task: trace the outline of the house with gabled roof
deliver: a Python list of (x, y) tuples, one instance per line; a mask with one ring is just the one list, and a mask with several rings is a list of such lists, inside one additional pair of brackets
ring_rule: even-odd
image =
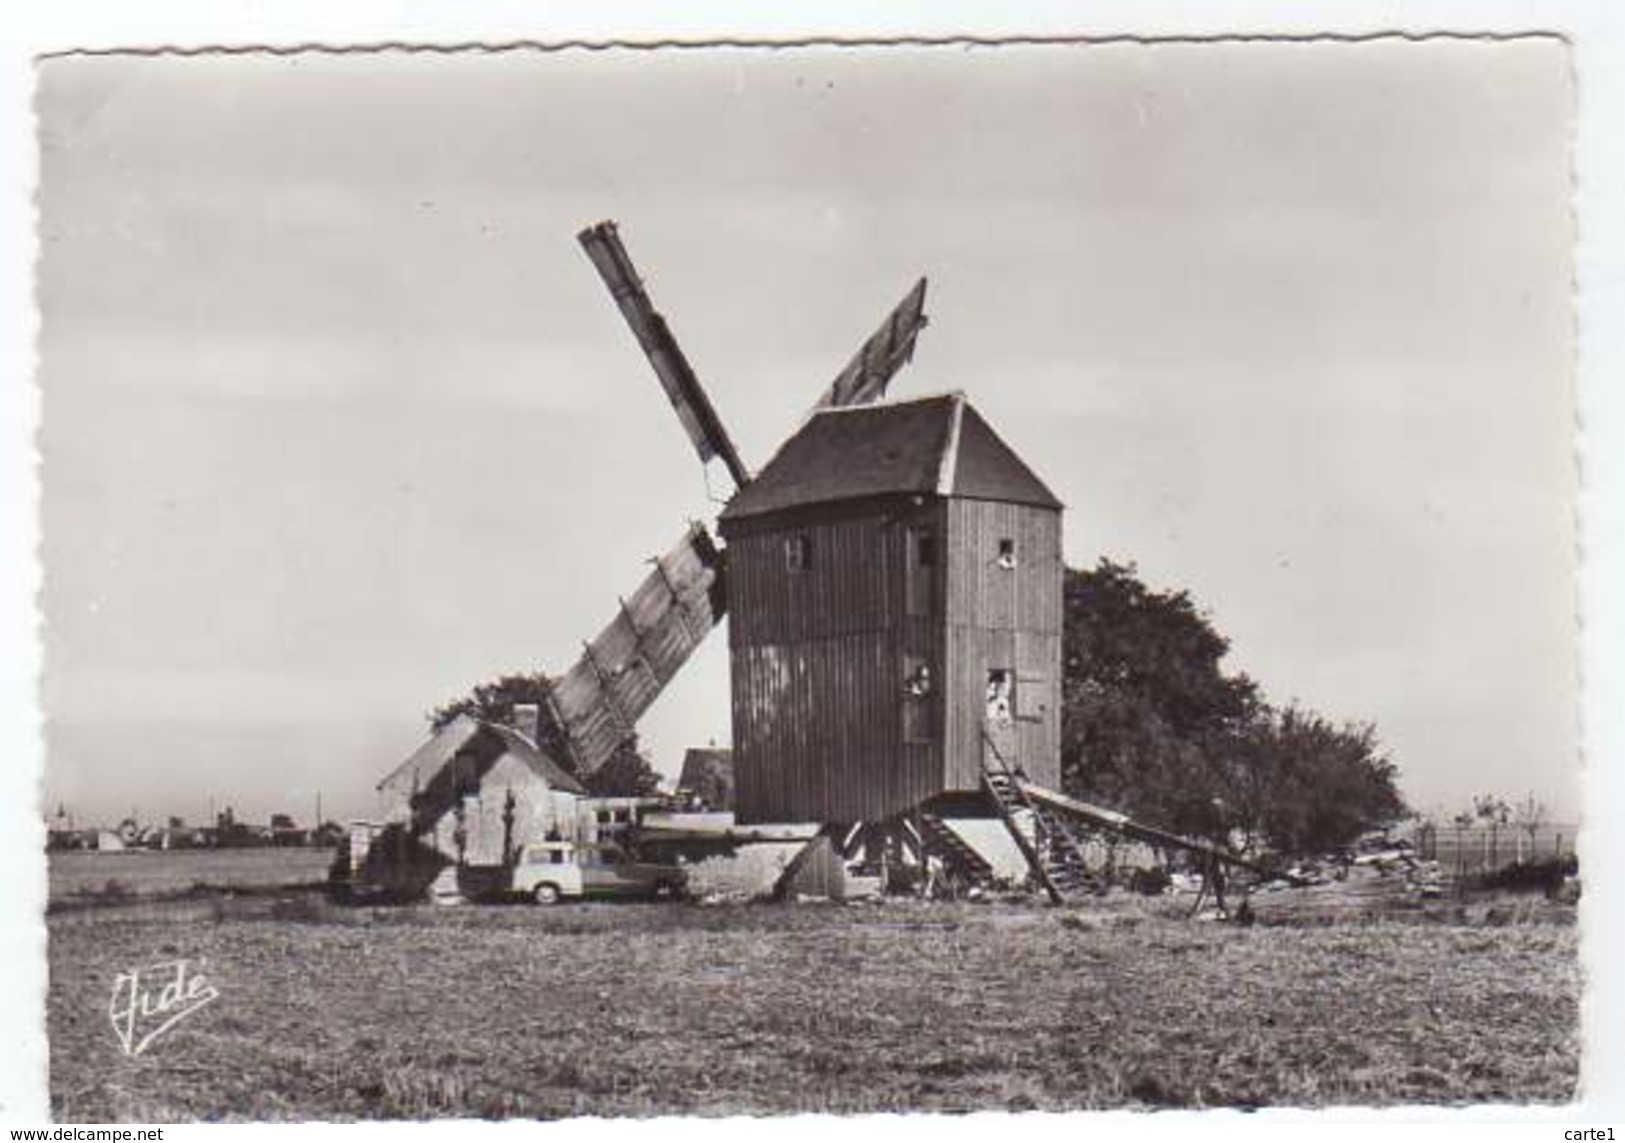
[[(588, 794), (583, 784), (536, 745), (534, 733), (460, 714), (436, 732), (378, 784), (384, 825), (398, 826), (420, 852), (427, 849), (449, 862), (473, 866), (502, 866), (526, 842), (552, 836), (573, 837), (578, 826), (578, 802)], [(517, 708), (518, 721), (535, 720), (536, 708)]]

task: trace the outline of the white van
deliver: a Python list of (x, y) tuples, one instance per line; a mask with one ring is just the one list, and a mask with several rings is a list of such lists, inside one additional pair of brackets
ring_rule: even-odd
[(582, 898), (584, 889), (582, 870), (576, 859), (574, 842), (546, 841), (525, 845), (512, 875), (512, 889), (539, 904), (554, 904), (563, 898)]
[(512, 890), (539, 904), (552, 904), (564, 899), (599, 897), (681, 898), (687, 894), (687, 871), (679, 866), (633, 861), (618, 846), (599, 844), (580, 845), (566, 841), (545, 841), (525, 845), (512, 875)]

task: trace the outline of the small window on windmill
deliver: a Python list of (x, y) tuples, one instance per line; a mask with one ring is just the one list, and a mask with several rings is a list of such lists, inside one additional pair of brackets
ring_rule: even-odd
[(1016, 546), (1013, 538), (1004, 538), (999, 540), (997, 562), (999, 567), (1006, 570), (1013, 570), (1017, 565)]
[(812, 547), (810, 535), (800, 534), (785, 539), (785, 556), (786, 570), (796, 574), (805, 573), (811, 569)]
[(1008, 669), (998, 668), (989, 671), (986, 694), (986, 716), (988, 723), (996, 725), (1005, 725), (1012, 721), (1014, 706), (1013, 683), (1012, 673)]
[(935, 569), (938, 554), (936, 534), (928, 528), (909, 528), (907, 532), (906, 589), (905, 594), (906, 613), (912, 617), (931, 614), (934, 603)]
[(937, 561), (937, 553), (936, 536), (932, 531), (922, 529), (915, 532), (914, 536), (916, 565), (921, 568), (933, 568)]

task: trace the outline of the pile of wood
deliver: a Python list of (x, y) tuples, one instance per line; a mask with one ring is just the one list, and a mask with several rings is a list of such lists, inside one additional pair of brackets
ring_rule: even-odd
[(1428, 901), (1447, 896), (1452, 882), (1439, 862), (1420, 859), (1408, 848), (1362, 854), (1349, 861), (1303, 865), (1292, 871), (1308, 883), (1297, 888), (1280, 881), (1258, 886), (1248, 897), (1248, 906), (1257, 922), (1288, 922), (1348, 920), (1422, 911)]

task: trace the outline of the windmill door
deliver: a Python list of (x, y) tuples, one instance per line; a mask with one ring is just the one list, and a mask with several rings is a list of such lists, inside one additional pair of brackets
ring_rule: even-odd
[(1018, 741), (1015, 725), (1015, 672), (1008, 667), (996, 666), (987, 670), (983, 717), (984, 739), (983, 744), (984, 764), (992, 769), (1017, 768), (1020, 762), (1017, 752)]

